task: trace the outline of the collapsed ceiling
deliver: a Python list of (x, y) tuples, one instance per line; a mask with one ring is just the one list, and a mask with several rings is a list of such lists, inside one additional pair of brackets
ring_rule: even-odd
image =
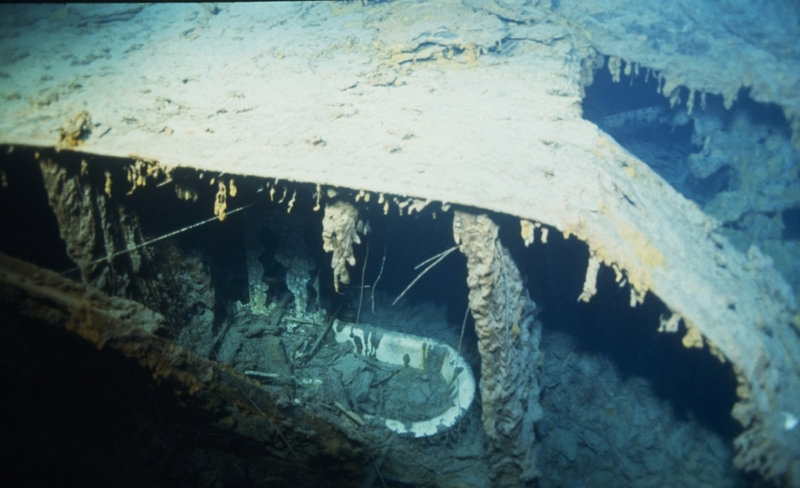
[[(454, 204), (518, 217), (522, 238), (532, 240), (552, 229), (587, 243), (590, 253), (581, 301), (592, 300), (600, 266), (613, 268), (619, 282), (630, 289), (630, 306), (640, 305), (651, 292), (670, 309), (664, 329), (676, 331), (683, 322), (685, 347), (706, 347), (722, 361), (732, 363), (739, 386), (733, 414), (745, 429), (736, 441), (736, 466), (791, 485), (800, 485), (800, 432), (790, 420), (800, 416), (800, 343), (795, 292), (758, 247), (739, 251), (721, 232), (720, 224), (582, 114), (582, 101), (596, 69), (609, 69), (616, 82), (623, 75), (657, 78), (659, 92), (674, 105), (698, 112), (708, 96), (720, 95), (728, 109), (746, 86), (752, 99), (781, 107), (797, 142), (800, 122), (795, 24), (788, 25), (778, 6), (763, 7), (774, 26), (757, 29), (750, 18), (752, 6), (712, 5), (703, 10), (678, 3), (595, 2), (453, 2), (442, 4), (394, 2), (372, 4), (172, 5), (3, 9), (0, 143), (125, 158), (135, 187), (146, 184), (153, 167), (167, 173), (181, 166), (220, 175), (216, 206), (198, 200), (221, 219), (236, 193), (230, 176), (270, 177), (271, 191), (287, 197), (286, 181), (316, 184), (317, 206), (334, 200), (324, 189), (341, 188), (382, 199), (392, 213)], [(283, 202), (292, 211), (293, 194)]]

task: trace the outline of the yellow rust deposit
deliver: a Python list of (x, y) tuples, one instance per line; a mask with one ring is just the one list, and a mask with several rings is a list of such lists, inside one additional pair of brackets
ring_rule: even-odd
[(320, 207), (321, 191), (321, 186), (320, 184), (316, 184), (316, 190), (314, 194), (315, 200), (315, 206), (313, 207), (313, 211), (315, 212), (320, 210), (321, 206)]
[(59, 140), (56, 148), (73, 148), (82, 145), (85, 139), (91, 132), (92, 119), (87, 110), (82, 110), (77, 112), (71, 117), (67, 119), (59, 130)]
[(198, 195), (197, 190), (191, 187), (177, 184), (175, 186), (175, 191), (178, 198), (185, 201), (190, 201), (194, 202), (198, 200)]
[(126, 195), (131, 195), (138, 188), (146, 186), (147, 178), (157, 179), (163, 176), (169, 177), (171, 173), (171, 167), (166, 168), (162, 168), (158, 162), (145, 160), (137, 157), (134, 162), (126, 167), (128, 181), (132, 186)]
[(645, 266), (650, 268), (658, 266), (665, 266), (666, 264), (663, 254), (659, 249), (652, 245), (646, 236), (627, 221), (617, 221), (615, 224), (617, 230), (626, 243)]
[(607, 247), (602, 245), (593, 248), (591, 241), (590, 248), (592, 253), (600, 263), (604, 264), (611, 267), (615, 267), (620, 271), (617, 275), (621, 287), (627, 283), (630, 287), (631, 298), (630, 299), (630, 306), (633, 307), (643, 302), (648, 291), (653, 290), (653, 285), (652, 278), (643, 266), (626, 266), (622, 263), (616, 263), (613, 259), (614, 253), (610, 251)]
[(520, 221), (521, 229), (521, 236), (526, 247), (527, 247), (534, 242), (534, 228), (533, 223), (528, 220), (523, 219)]
[(215, 198), (214, 215), (218, 216), (220, 221), (224, 221), (226, 217), (227, 199), (227, 192), (226, 188), (225, 183), (220, 181), (218, 187), (218, 191)]
[(701, 333), (699, 329), (694, 325), (690, 323), (685, 321), (687, 329), (686, 333), (682, 339), (682, 343), (684, 347), (689, 348), (702, 348), (704, 344), (703, 338)]
[(581, 295), (578, 297), (578, 301), (589, 302), (591, 298), (597, 293), (596, 284), (597, 275), (600, 267), (600, 263), (595, 254), (590, 254), (584, 283)]
[(708, 346), (710, 353), (722, 363), (726, 363), (726, 357), (718, 347), (711, 341), (706, 338), (705, 341)]
[(350, 284), (350, 277), (346, 265), (355, 266), (356, 261), (352, 246), (361, 242), (358, 233), (361, 228), (363, 232), (365, 225), (358, 219), (358, 210), (350, 203), (342, 201), (326, 204), (323, 220), (323, 250), (333, 253), (331, 265), (334, 276), (334, 288), (338, 293), (340, 284)]

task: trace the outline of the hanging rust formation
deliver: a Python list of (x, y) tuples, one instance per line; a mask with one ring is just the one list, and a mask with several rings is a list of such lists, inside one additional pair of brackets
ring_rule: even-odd
[(361, 243), (358, 233), (363, 231), (363, 223), (358, 218), (358, 211), (352, 204), (342, 201), (337, 201), (325, 207), (323, 222), (323, 249), (327, 252), (333, 252), (331, 266), (334, 272), (334, 287), (338, 293), (340, 283), (346, 285), (350, 283), (350, 276), (346, 265), (355, 266), (356, 262), (352, 245)]
[(520, 274), (510, 255), (498, 239), (498, 227), (486, 214), (478, 216), (456, 210), (453, 221), (453, 232), (456, 243), (467, 259), (470, 310), (474, 319), (481, 359), (480, 391), (481, 395), (483, 427), (492, 443), (489, 454), (495, 480), (498, 486), (518, 486), (520, 481), (531, 481), (539, 475), (536, 458), (534, 424), (543, 414), (539, 401), (540, 389), (536, 372), (540, 357), (539, 346), (541, 327), (534, 319), (535, 304), (529, 298), (522, 284)]

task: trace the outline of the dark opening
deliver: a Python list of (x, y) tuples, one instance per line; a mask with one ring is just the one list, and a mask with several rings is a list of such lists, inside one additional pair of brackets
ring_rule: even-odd
[(669, 316), (669, 311), (659, 298), (648, 293), (643, 304), (631, 309), (629, 303), (629, 286), (618, 286), (612, 269), (601, 266), (597, 281), (597, 293), (588, 304), (576, 301), (582, 290), (589, 255), (587, 246), (573, 236), (565, 240), (560, 232), (550, 232), (547, 245), (538, 240), (526, 250), (515, 231), (520, 226), (515, 218), (497, 215), (501, 228), (501, 240), (509, 243), (510, 251), (526, 277), (526, 283), (534, 299), (542, 309), (543, 335), (550, 331), (560, 331), (571, 335), (584, 354), (609, 356), (623, 378), (638, 376), (649, 380), (658, 396), (670, 402), (681, 419), (692, 417), (730, 442), (741, 431), (741, 427), (730, 415), (736, 396), (736, 380), (730, 365), (721, 363), (710, 354), (707, 347), (700, 349), (687, 349), (680, 343), (685, 331), (683, 327), (676, 333), (658, 333), (660, 316)]
[[(690, 171), (688, 157), (699, 149), (692, 142), (694, 123), (686, 108), (688, 90), (679, 87), (682, 102), (671, 108), (669, 99), (658, 93), (659, 81), (655, 74), (641, 67), (638, 76), (632, 71), (630, 75), (621, 74), (620, 81), (615, 83), (606, 66), (594, 71), (594, 82), (586, 88), (583, 103), (584, 117), (598, 126), (634, 155), (647, 164), (681, 194), (702, 204), (708, 201), (719, 191), (728, 187), (727, 173), (720, 173), (701, 180), (694, 177)], [(721, 104), (721, 97), (707, 97), (707, 104)], [(695, 101), (694, 111), (701, 110), (698, 94)]]
[[(663, 302), (648, 294), (643, 305), (631, 309), (627, 287), (619, 287), (611, 270), (602, 268), (598, 277), (598, 292), (588, 304), (575, 302), (583, 285), (588, 257), (587, 246), (573, 237), (566, 239), (552, 228), (546, 245), (539, 239), (527, 249), (519, 235), (519, 218), (493, 213), (489, 215), (500, 227), (500, 240), (509, 250), (540, 313), (544, 335), (560, 331), (573, 337), (580, 353), (610, 357), (622, 379), (638, 376), (649, 380), (656, 394), (669, 401), (681, 418), (694, 418), (729, 441), (742, 430), (730, 416), (735, 397), (736, 382), (729, 365), (720, 364), (707, 350), (685, 349), (680, 342), (684, 331), (673, 334), (657, 333), (660, 316), (669, 314)], [(344, 315), (351, 320), (356, 316), (363, 285), (362, 323), (379, 319), (370, 314), (372, 287), (380, 273), (381, 277), (376, 290), (376, 307), (388, 313), (416, 305), (432, 303), (446, 309), (446, 325), (457, 337), (467, 307), (466, 260), (460, 252), (453, 252), (417, 282), (394, 308), (390, 303), (412, 282), (422, 269), (413, 269), (417, 264), (453, 246), (452, 211), (443, 212), (439, 203), (431, 203), (421, 212), (400, 216), (394, 204), (386, 216), (374, 193), (370, 202), (357, 202), (361, 219), (369, 222), (370, 231), (355, 248), (356, 265), (349, 268), (351, 282), (335, 294), (329, 255), (322, 250), (322, 210), (313, 211), (315, 185), (291, 184), (297, 191), (297, 199), (290, 216), (305, 221), (303, 239), (317, 265), (323, 306), (331, 312), (339, 302), (345, 301)], [(52, 210), (48, 207), (38, 168), (28, 155), (27, 164), (11, 164), (6, 160), (2, 166), (12, 184), (0, 192), (3, 203), (14, 201), (16, 208), (31, 209), (30, 219), (3, 214), (4, 237), (0, 242), (1, 251), (59, 271), (74, 265), (64, 254)], [(190, 184), (197, 190), (197, 202), (178, 200), (173, 185), (147, 185), (126, 196), (128, 187), (120, 160), (95, 157), (89, 163), (111, 171), (115, 184), (112, 193), (140, 218), (144, 239), (152, 239), (210, 218), (216, 190), (208, 173), (201, 179), (195, 170), (174, 170), (173, 182)], [(248, 302), (248, 283), (243, 224), (246, 210), (178, 234), (175, 239), (185, 253), (199, 253), (210, 271), (217, 304), (213, 313), (224, 317), (233, 301)], [(229, 199), (229, 211), (254, 202), (272, 206), (263, 178), (236, 177), (239, 196)], [(260, 238), (266, 249), (262, 257), (266, 278), (280, 281), (286, 275), (281, 266), (270, 260), (269, 246), (278, 237), (266, 230)], [(479, 362), (473, 325), (469, 319), (463, 352), (479, 375)], [(21, 243), (32, 235), (44, 244), (40, 247), (26, 247)], [(339, 196), (354, 201), (347, 189)], [(221, 319), (215, 319), (215, 335), (220, 329)], [(33, 220), (48, 222), (47, 226), (32, 225)]]
[(782, 215), (784, 226), (783, 239), (788, 240), (800, 240), (800, 207), (798, 207), (784, 210)]
[(16, 147), (12, 150), (7, 146), (0, 151), (0, 169), (4, 173), (3, 185), (0, 189), (0, 208), (4, 209), (0, 214), (0, 229), (2, 229), (0, 240), (0, 251), (46, 268), (60, 270), (75, 266), (66, 253), (66, 245), (60, 236), (57, 220), (49, 204), (41, 172), (34, 158), (34, 149)]

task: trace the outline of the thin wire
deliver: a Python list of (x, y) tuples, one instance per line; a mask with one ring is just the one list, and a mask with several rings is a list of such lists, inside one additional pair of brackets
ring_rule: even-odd
[(452, 248), (451, 248), (431, 257), (420, 263), (414, 268), (415, 270), (428, 263), (433, 260), (438, 258), (444, 254), (446, 254), (459, 247), (458, 245), (457, 245)]
[[(458, 344), (457, 354), (454, 366), (461, 357), (460, 353), (467, 320), (470, 311), (470, 307), (468, 303), (462, 324), (461, 333)], [(456, 372), (454, 369), (454, 376), (450, 383), (455, 379), (458, 402), (458, 406), (461, 407), (460, 400), (460, 395), (458, 392), (460, 388), (460, 372)]]
[(468, 305), (466, 310), (462, 324), (461, 332), (458, 344), (458, 349), (457, 351), (460, 356), (461, 347), (464, 334), (465, 331), (465, 327), (468, 316), (470, 309), (469, 305)]
[(383, 257), (379, 274), (371, 288), (371, 299), (372, 313), (375, 314), (375, 289), (379, 280), (381, 278), (384, 267), (386, 255), (386, 245), (385, 243)]
[[(459, 246), (455, 246), (437, 255), (440, 256), (421, 272), (403, 291), (394, 301), (392, 304), (393, 307), (405, 294), (420, 278), (437, 264), (443, 260), (449, 254), (459, 248)], [(427, 263), (430, 259), (426, 261)]]
[[(81, 267), (95, 264), (112, 259), (120, 255), (136, 250), (154, 243), (200, 226), (218, 219), (220, 217), (215, 216), (206, 220), (193, 224), (189, 226), (161, 236), (138, 245), (134, 247), (119, 251), (108, 256), (86, 263), (81, 266), (75, 267), (61, 273), (62, 275), (66, 275), (72, 273), (81, 269)], [(225, 213), (227, 216), (246, 209), (261, 202), (255, 202)]]

